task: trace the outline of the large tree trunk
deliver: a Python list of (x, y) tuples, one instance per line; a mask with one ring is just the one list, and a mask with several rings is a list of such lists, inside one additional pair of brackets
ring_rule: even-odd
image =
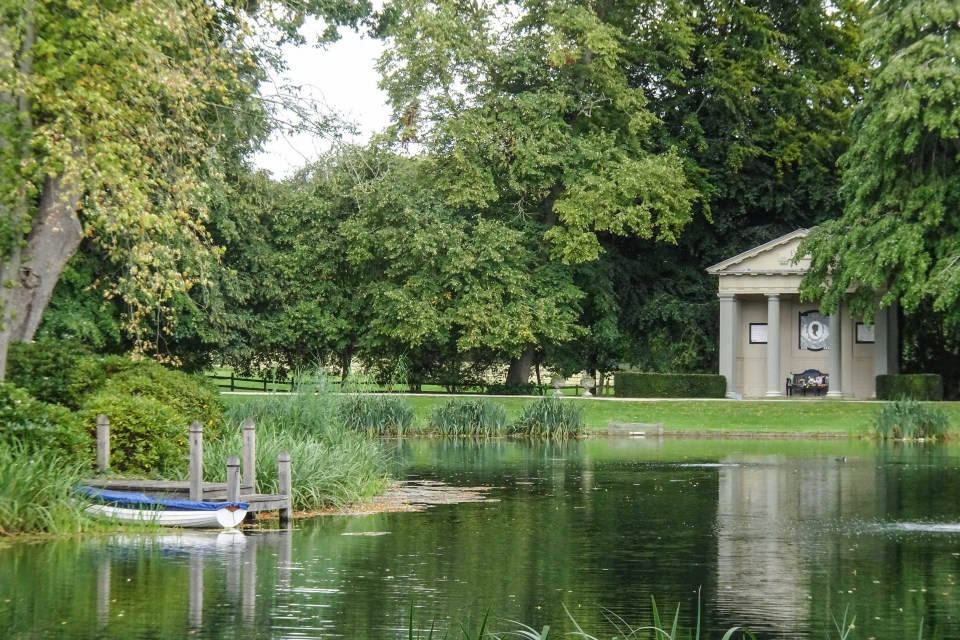
[(46, 178), (37, 213), (24, 246), (15, 250), (0, 270), (4, 286), (0, 287), (0, 382), (5, 378), (8, 348), (11, 342), (24, 342), (32, 340), (39, 326), (42, 315), (51, 298), (55, 286), (67, 262), (76, 253), (82, 238), (82, 228), (78, 216), (78, 207), (81, 191), (78, 181), (66, 176)]
[(534, 360), (535, 350), (533, 345), (527, 345), (519, 357), (511, 359), (506, 380), (506, 385), (512, 385), (527, 384), (529, 381), (531, 368)]

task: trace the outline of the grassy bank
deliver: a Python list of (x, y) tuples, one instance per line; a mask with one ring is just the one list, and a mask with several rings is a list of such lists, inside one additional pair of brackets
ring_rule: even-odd
[[(662, 423), (667, 431), (774, 434), (778, 433), (868, 435), (876, 415), (886, 402), (856, 402), (820, 399), (816, 400), (672, 400), (632, 401), (596, 399), (569, 399), (584, 407), (587, 428), (593, 431), (604, 431), (610, 422)], [(446, 402), (450, 397), (410, 395), (404, 396), (414, 410), (416, 426), (423, 428), (433, 408)], [(537, 398), (487, 397), (506, 406), (508, 420), (515, 421), (526, 404), (535, 402)], [(960, 402), (943, 402), (936, 405), (948, 413), (954, 425), (960, 425)], [(230, 404), (242, 404), (245, 396), (226, 395), (224, 400)]]

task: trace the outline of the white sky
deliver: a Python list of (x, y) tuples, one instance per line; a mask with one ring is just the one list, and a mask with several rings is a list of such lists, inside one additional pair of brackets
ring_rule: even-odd
[[(299, 47), (288, 46), (283, 49), (289, 68), (282, 77), (292, 85), (301, 85), (303, 94), (313, 98), (320, 104), (341, 113), (343, 118), (356, 123), (361, 133), (357, 141), (366, 141), (372, 133), (389, 125), (389, 110), (386, 105), (386, 95), (376, 87), (380, 77), (374, 69), (374, 62), (382, 51), (383, 44), (348, 30), (343, 30), (341, 39), (321, 50), (309, 43), (316, 40), (316, 24), (303, 28), (309, 44)], [(294, 136), (275, 134), (265, 146), (265, 150), (253, 159), (257, 167), (269, 170), (276, 179), (285, 177), (329, 148), (329, 142), (310, 134), (302, 133)]]

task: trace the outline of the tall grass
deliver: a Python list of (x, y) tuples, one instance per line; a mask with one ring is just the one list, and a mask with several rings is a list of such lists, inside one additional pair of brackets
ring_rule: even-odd
[[(575, 631), (568, 632), (563, 636), (591, 640), (699, 640), (716, 635), (703, 631), (700, 597), (698, 593), (697, 612), (694, 629), (681, 629), (680, 624), (680, 606), (678, 605), (671, 619), (666, 617), (662, 618), (655, 598), (651, 595), (652, 624), (644, 626), (631, 626), (621, 617), (609, 611), (604, 611), (604, 616), (615, 631), (596, 635), (584, 630), (565, 606), (564, 610)], [(549, 640), (557, 636), (550, 634), (551, 627), (546, 624), (540, 630), (516, 621), (505, 621), (514, 628), (504, 632), (486, 632), (489, 610), (484, 617), (476, 634), (459, 624), (460, 635), (445, 629), (441, 636), (434, 621), (427, 630), (419, 630), (414, 626), (413, 609), (411, 605), (409, 619), (408, 640), (425, 640), (459, 638), (466, 640), (477, 640), (488, 637), (494, 640), (506, 640), (510, 638), (521, 638), (525, 640)], [(825, 640), (848, 640), (855, 628), (855, 616), (848, 619), (849, 611), (845, 611), (841, 622), (831, 615), (836, 635), (829, 628), (824, 631)], [(746, 627), (735, 626), (724, 630), (721, 640), (756, 640), (756, 635)], [(917, 640), (923, 640), (922, 623)]]
[(542, 439), (552, 439), (556, 440), (574, 437), (584, 434), (586, 430), (583, 407), (575, 402), (558, 398), (547, 397), (524, 406), (521, 416), (510, 428), (510, 434)]
[(354, 430), (374, 437), (401, 436), (412, 427), (414, 416), (411, 406), (401, 397), (382, 394), (349, 394), (339, 398), (339, 418), (345, 425)]
[(346, 506), (381, 493), (386, 486), (388, 462), (386, 454), (378, 444), (344, 425), (340, 417), (340, 402), (324, 382), (315, 379), (298, 381), (291, 396), (263, 396), (230, 406), (227, 415), (228, 427), (222, 437), (207, 444), (204, 449), (204, 466), (209, 472), (209, 479), (222, 481), (225, 474), (224, 460), (231, 454), (239, 455), (242, 449), (241, 422), (249, 417), (256, 423), (257, 492), (277, 493), (277, 457), (282, 450), (290, 453), (292, 463), (293, 507), (297, 510), (311, 510), (327, 506)]
[(429, 425), (432, 430), (439, 435), (450, 437), (493, 437), (501, 435), (504, 431), (507, 420), (506, 409), (502, 404), (484, 399), (452, 399), (444, 404), (436, 407), (430, 412)]
[(875, 433), (882, 439), (917, 439), (944, 438), (949, 433), (949, 419), (946, 413), (936, 406), (911, 399), (899, 399), (889, 403), (877, 414), (874, 424)]
[[(651, 595), (652, 617), (652, 625), (633, 628), (620, 617), (609, 612), (604, 615), (617, 631), (611, 640), (634, 640), (650, 637), (654, 640), (678, 640), (682, 639), (701, 640), (701, 611), (699, 593), (695, 631), (691, 630), (682, 631), (679, 627), (680, 605), (676, 608), (672, 621), (662, 620), (655, 598)], [(548, 640), (549, 626), (538, 632), (526, 625), (521, 625), (521, 630), (511, 632), (507, 635), (518, 635), (529, 640)], [(736, 626), (725, 631), (722, 640), (732, 640), (737, 637), (756, 640), (754, 634), (744, 627)], [(566, 613), (576, 630), (567, 635), (587, 640), (600, 640), (586, 632), (565, 608)], [(670, 622), (670, 627), (666, 626), (665, 622)]]
[(77, 533), (84, 527), (85, 519), (82, 512), (83, 505), (73, 499), (73, 489), (80, 481), (87, 469), (84, 465), (49, 451), (30, 451), (20, 444), (0, 447), (0, 536), (28, 533), (47, 533), (61, 535)]

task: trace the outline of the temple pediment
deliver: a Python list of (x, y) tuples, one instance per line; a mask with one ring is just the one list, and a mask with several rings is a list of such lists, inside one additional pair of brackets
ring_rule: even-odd
[(776, 276), (781, 275), (801, 275), (806, 273), (810, 262), (809, 257), (805, 257), (798, 263), (794, 265), (793, 260), (800, 242), (808, 233), (808, 229), (799, 229), (730, 258), (708, 268), (707, 272), (712, 275), (723, 276), (749, 275), (753, 276), (762, 275)]

